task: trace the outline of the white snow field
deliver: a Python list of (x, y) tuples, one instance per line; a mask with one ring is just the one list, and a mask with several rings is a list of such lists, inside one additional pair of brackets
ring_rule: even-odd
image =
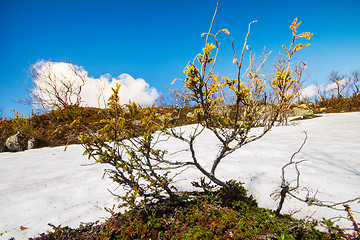
[[(107, 177), (103, 178), (103, 170), (108, 166), (99, 164), (87, 165), (95, 162), (82, 155), (84, 149), (79, 145), (70, 145), (65, 152), (63, 147), (37, 149), (16, 153), (0, 153), (0, 239), (8, 239), (12, 237), (23, 239), (36, 236), (51, 229), (47, 224), (76, 227), (82, 222), (102, 220), (111, 215), (103, 209), (117, 203), (115, 198), (107, 189), (121, 195), (122, 190)], [(308, 139), (302, 150), (293, 160), (308, 160), (298, 165), (301, 173), (299, 185), (313, 191), (317, 199), (330, 202), (340, 202), (360, 196), (360, 112), (352, 113), (326, 114), (318, 118), (293, 122), (290, 126), (275, 127), (261, 139), (247, 145), (225, 158), (217, 170), (217, 176), (223, 179), (234, 179), (244, 182), (245, 186), (256, 199), (261, 207), (276, 209), (278, 203), (269, 195), (280, 187), (281, 180), (281, 169), (289, 160), (292, 154), (298, 150), (304, 139), (304, 130), (308, 135)], [(293, 198), (285, 201), (282, 213), (295, 213), (294, 217), (300, 218), (311, 217), (317, 219), (346, 216), (346, 213), (323, 207), (309, 206)], [(216, 152), (218, 143), (211, 132), (205, 131), (196, 141), (197, 155), (201, 162), (208, 167)], [(191, 181), (198, 179), (201, 175), (196, 169), (190, 168), (177, 177), (175, 183), (180, 190), (192, 190)], [(170, 138), (169, 141), (162, 144), (169, 152), (174, 160), (186, 159), (189, 155), (188, 151), (176, 152), (187, 148), (186, 144)], [(295, 172), (293, 167), (289, 167), (287, 177), (294, 180)], [(344, 219), (337, 224), (346, 227), (351, 227), (351, 223)], [(360, 204), (356, 202), (351, 205), (352, 209), (360, 212)], [(184, 126), (183, 130), (189, 130), (194, 126)], [(305, 192), (299, 192), (300, 196), (304, 196)], [(360, 216), (355, 215), (359, 221)]]

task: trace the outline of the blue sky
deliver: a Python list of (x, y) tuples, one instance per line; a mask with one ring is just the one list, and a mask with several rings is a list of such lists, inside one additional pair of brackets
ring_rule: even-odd
[[(136, 1), (77, 0), (47, 1), (35, 0), (31, 1), (7, 0), (0, 2), (0, 105), (9, 116), (12, 108), (28, 114), (30, 108), (16, 103), (11, 99), (22, 98), (27, 94), (26, 89), (32, 88), (32, 83), (27, 74), (30, 65), (40, 60), (51, 60), (58, 63), (68, 60), (75, 65), (82, 66), (91, 77), (98, 78), (102, 75), (109, 74), (114, 78), (125, 72), (135, 78), (141, 78), (161, 93), (167, 93), (166, 85), (170, 86), (173, 79), (184, 77), (183, 69), (203, 47), (205, 40), (199, 36), (208, 30), (217, 0), (206, 0), (192, 1), (188, 0), (174, 1), (170, 0)], [(291, 32), (289, 26), (295, 17), (302, 22), (298, 32), (309, 31), (314, 34), (309, 47), (302, 50), (297, 57), (307, 62), (312, 75), (308, 80), (307, 84), (317, 83), (324, 84), (330, 71), (335, 70), (345, 74), (360, 67), (360, 0), (326, 1), (249, 1), (221, 0), (214, 26), (215, 31), (226, 28), (230, 31), (230, 36), (223, 35), (218, 38), (222, 43), (217, 71), (223, 75), (232, 75), (235, 70), (232, 61), (231, 41), (234, 37), (239, 52), (249, 23), (258, 20), (252, 27), (248, 43), (256, 53), (261, 54), (264, 46), (272, 53), (268, 65), (277, 57), (282, 45), (290, 44)]]

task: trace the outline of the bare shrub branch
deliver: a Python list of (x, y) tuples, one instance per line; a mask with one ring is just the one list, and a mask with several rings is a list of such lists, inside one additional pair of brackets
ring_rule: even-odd
[[(314, 194), (309, 194), (312, 192), (305, 187), (300, 188), (300, 172), (297, 165), (307, 160), (294, 161), (294, 157), (301, 151), (307, 140), (307, 135), (304, 131), (305, 138), (299, 149), (294, 153), (292, 155), (288, 163), (282, 167), (281, 184), (280, 189), (273, 192), (271, 195), (276, 200), (280, 198), (278, 206), (276, 210), (276, 214), (280, 214), (282, 208), (285, 200), (288, 196), (292, 197), (311, 206), (325, 207), (334, 210), (338, 211), (347, 212), (348, 216), (347, 220), (351, 221), (354, 227), (353, 230), (359, 234), (359, 228), (353, 216), (353, 213), (360, 214), (360, 212), (351, 210), (349, 203), (353, 203), (357, 201), (360, 203), (360, 197), (355, 198), (340, 202), (332, 203), (327, 201), (319, 200), (316, 196), (318, 192), (317, 190)], [(286, 176), (286, 169), (293, 165), (296, 172), (296, 179), (291, 181), (287, 180)], [(306, 191), (307, 193), (305, 198), (303, 198), (298, 195), (299, 191)], [(295, 186), (291, 186), (291, 183), (295, 181), (296, 182)], [(339, 218), (344, 218), (340, 216)], [(330, 219), (332, 220), (336, 218)]]
[(33, 88), (30, 92), (30, 103), (36, 107), (46, 110), (61, 109), (66, 109), (75, 106), (81, 106), (81, 91), (87, 80), (87, 73), (78, 67), (71, 64), (70, 62), (62, 63), (64, 67), (68, 69), (71, 75), (66, 75), (54, 70), (54, 63), (50, 61), (46, 61), (30, 66), (31, 70), (29, 74), (33, 81)]
[[(166, 132), (172, 136), (188, 143), (191, 152), (193, 163), (201, 172), (215, 183), (224, 187), (228, 187), (225, 182), (219, 180), (215, 175), (216, 169), (224, 158), (243, 146), (261, 138), (274, 126), (280, 115), (285, 114), (295, 96), (302, 74), (302, 65), (296, 65), (295, 74), (290, 70), (292, 65), (291, 59), (294, 53), (309, 44), (302, 44), (294, 45), (298, 38), (309, 38), (313, 35), (307, 32), (297, 34), (296, 30), (299, 25), (296, 18), (290, 27), (293, 32), (293, 40), (288, 48), (283, 46), (286, 51), (286, 57), (275, 66), (276, 72), (268, 81), (267, 85), (261, 71), (269, 54), (263, 54), (259, 61), (255, 57), (248, 42), (251, 26), (256, 21), (250, 22), (239, 60), (238, 60), (234, 42), (232, 42), (234, 57), (233, 63), (237, 66), (237, 79), (224, 77), (220, 81), (218, 75), (214, 74), (214, 68), (221, 44), (217, 38), (219, 32), (229, 34), (228, 29), (222, 29), (215, 34), (211, 33), (217, 9), (215, 13), (208, 32), (201, 35), (207, 37), (202, 53), (197, 54), (194, 60), (188, 64), (184, 71), (187, 79), (181, 80), (184, 84), (184, 89), (188, 89), (182, 97), (194, 103), (196, 108), (194, 112), (201, 128), (210, 129), (220, 143), (218, 151), (212, 162), (212, 166), (209, 171), (199, 164), (194, 145), (198, 132), (199, 126), (186, 138), (182, 132), (176, 132), (175, 125)], [(224, 100), (220, 95), (225, 89), (229, 89), (234, 97), (234, 104), (226, 107), (221, 105)], [(249, 58), (249, 65), (246, 70), (242, 72), (245, 51), (250, 49)], [(251, 129), (261, 127), (262, 131), (254, 136), (250, 134)], [(210, 55), (212, 50), (216, 50), (214, 55)], [(211, 44), (209, 36), (213, 40)]]

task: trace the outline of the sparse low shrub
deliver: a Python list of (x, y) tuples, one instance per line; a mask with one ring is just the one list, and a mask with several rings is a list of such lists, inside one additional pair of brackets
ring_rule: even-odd
[(142, 114), (140, 119), (136, 119), (139, 113), (140, 107), (133, 103), (122, 106), (119, 103), (119, 97), (118, 92), (121, 86), (118, 84), (116, 88), (112, 88), (113, 93), (109, 99), (107, 112), (108, 116), (102, 122), (105, 126), (96, 132), (90, 131), (85, 132), (82, 139), (83, 145), (86, 150), (83, 154), (96, 159), (96, 162), (112, 165), (112, 169), (107, 169), (106, 171), (114, 181), (123, 186), (126, 191), (125, 196), (117, 196), (129, 207), (135, 208), (139, 204), (146, 204), (156, 200), (169, 197), (173, 200), (179, 200), (173, 188), (170, 184), (172, 180), (169, 174), (171, 169), (175, 168), (177, 163), (172, 163), (163, 158), (167, 151), (156, 147), (160, 137), (155, 135), (154, 132), (160, 129), (165, 117), (161, 119), (159, 114), (151, 107), (146, 108), (142, 110)]
[(253, 196), (248, 196), (247, 190), (243, 187), (243, 183), (232, 180), (227, 181), (226, 183), (230, 188), (223, 188), (217, 189), (217, 186), (212, 186), (208, 183), (205, 182), (205, 178), (201, 178), (199, 182), (192, 182), (194, 187), (202, 188), (205, 191), (201, 192), (194, 192), (196, 195), (209, 203), (215, 203), (215, 202), (219, 203), (223, 206), (232, 208), (238, 210), (239, 205), (237, 204), (240, 202), (244, 205), (252, 207), (257, 207), (257, 203)]
[(11, 126), (12, 128), (15, 132), (19, 132), (23, 134), (28, 138), (35, 136), (34, 123), (30, 118), (25, 117), (22, 113), (18, 112), (13, 109), (11, 110), (14, 114), (14, 117), (11, 122)]
[[(288, 47), (283, 45), (286, 55), (275, 64), (274, 74), (266, 76), (262, 69), (269, 54), (264, 54), (260, 60), (255, 59), (251, 49), (249, 53), (249, 65), (245, 71), (243, 61), (248, 44), (247, 40), (250, 33), (250, 27), (255, 21), (249, 24), (249, 28), (240, 54), (236, 52), (235, 44), (233, 43), (234, 58), (233, 63), (238, 72), (236, 77), (220, 77), (214, 70), (220, 48), (218, 38), (219, 34), (230, 34), (226, 28), (212, 33), (213, 21), (208, 32), (201, 35), (206, 38), (202, 53), (197, 54), (193, 61), (188, 63), (184, 71), (186, 78), (182, 79), (184, 91), (182, 97), (195, 105), (194, 115), (199, 123), (195, 126), (190, 134), (185, 133), (174, 124), (169, 124), (170, 128), (166, 129), (167, 134), (187, 143), (191, 153), (191, 159), (183, 159), (187, 166), (194, 166), (204, 175), (217, 185), (230, 189), (228, 183), (216, 177), (216, 170), (225, 157), (247, 144), (260, 139), (280, 120), (280, 124), (287, 124), (287, 113), (298, 89), (301, 77), (300, 71), (306, 67), (303, 63), (299, 65), (292, 62), (292, 58), (295, 53), (310, 44), (295, 43), (301, 38), (310, 39), (312, 34), (308, 32), (296, 33), (300, 24), (296, 18), (290, 26), (292, 33), (292, 40)], [(207, 170), (198, 158), (195, 146), (196, 139), (205, 129), (210, 130), (218, 140), (218, 152), (210, 161), (211, 168)], [(224, 111), (222, 92), (228, 91), (232, 98), (231, 111)], [(258, 128), (258, 134), (249, 133), (254, 128)], [(213, 22), (216, 14), (215, 10)]]
[(314, 107), (315, 113), (330, 113), (345, 112), (360, 111), (360, 95), (359, 93), (355, 93), (348, 97), (344, 97), (343, 95), (333, 95), (329, 98), (324, 98), (318, 101), (316, 101)]
[(11, 127), (11, 121), (6, 119), (2, 119), (4, 120), (0, 120), (0, 152), (4, 152), (6, 150), (5, 147), (5, 143), (7, 139), (7, 138), (16, 133)]

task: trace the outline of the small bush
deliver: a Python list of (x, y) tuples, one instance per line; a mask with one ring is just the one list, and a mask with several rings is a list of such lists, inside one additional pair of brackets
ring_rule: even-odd
[(341, 95), (333, 95), (329, 98), (325, 98), (316, 102), (314, 106), (314, 112), (317, 113), (332, 113), (345, 112), (360, 111), (360, 95), (359, 93), (355, 93), (349, 97), (344, 97)]
[(110, 165), (114, 168), (106, 170), (110, 175), (113, 180), (123, 186), (126, 191), (125, 196), (117, 196), (122, 200), (126, 206), (135, 208), (140, 204), (147, 204), (164, 198), (169, 197), (173, 200), (178, 200), (171, 183), (170, 170), (169, 164), (176, 168), (176, 163), (171, 163), (163, 158), (167, 150), (157, 149), (156, 145), (159, 141), (159, 137), (153, 133), (161, 128), (161, 125), (165, 118), (161, 119), (158, 113), (151, 107), (143, 109), (140, 119), (136, 119), (139, 115), (140, 111), (140, 107), (133, 103), (122, 106), (119, 103), (119, 99), (118, 92), (121, 86), (118, 84), (116, 88), (112, 88), (113, 93), (109, 99), (107, 112), (108, 116), (101, 122), (105, 125), (95, 133), (92, 130), (86, 131), (82, 138), (83, 145), (85, 149), (84, 155), (94, 158), (97, 162)]

